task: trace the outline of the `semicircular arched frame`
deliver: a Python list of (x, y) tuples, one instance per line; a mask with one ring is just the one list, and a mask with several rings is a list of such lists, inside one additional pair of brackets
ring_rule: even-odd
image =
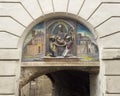
[(43, 58), (77, 58), (81, 61), (97, 61), (99, 57), (98, 47), (95, 39), (93, 34), (89, 30), (89, 29), (79, 22), (77, 22), (77, 21), (65, 18), (55, 18), (57, 19), (53, 19), (41, 22), (32, 28), (25, 40), (24, 43), (23, 49), (23, 53), (22, 60), (25, 61), (40, 61), (45, 59)]

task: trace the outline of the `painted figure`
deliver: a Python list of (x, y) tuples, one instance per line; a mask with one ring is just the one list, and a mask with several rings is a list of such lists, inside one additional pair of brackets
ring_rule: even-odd
[(68, 54), (71, 50), (73, 45), (74, 38), (73, 29), (70, 29), (69, 35), (68, 33), (65, 38), (66, 43), (66, 47), (62, 55), (63, 57), (64, 55), (64, 57), (68, 55)]
[(59, 26), (58, 24), (58, 31), (56, 35), (56, 39), (57, 51), (57, 56), (62, 56), (62, 54), (65, 48), (66, 43), (65, 40), (65, 33), (67, 33), (63, 31), (63, 28), (64, 26), (60, 24)]
[(55, 36), (51, 36), (49, 39), (50, 44), (49, 45), (49, 54), (51, 57), (55, 57), (56, 55), (56, 49)]

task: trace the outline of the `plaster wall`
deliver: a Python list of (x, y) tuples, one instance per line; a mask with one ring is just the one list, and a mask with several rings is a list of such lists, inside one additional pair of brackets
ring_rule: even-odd
[(34, 25), (43, 20), (52, 16), (52, 17), (59, 16), (63, 16), (72, 18), (76, 19), (80, 21), (88, 27), (95, 35), (98, 42), (100, 53), (100, 71), (96, 81), (98, 88), (97, 86), (96, 92), (97, 92), (95, 96), (119, 96), (120, 94), (120, 86), (119, 88), (120, 80), (120, 65), (119, 67), (120, 59), (120, 38), (119, 40), (120, 34), (120, 29), (119, 25), (120, 15), (120, 1), (118, 0), (64, 0), (28, 0), (15, 0), (0, 0), (0, 70), (0, 96), (18, 96), (18, 89), (20, 72), (21, 56), (22, 50), (22, 45), (25, 37), (29, 31)]

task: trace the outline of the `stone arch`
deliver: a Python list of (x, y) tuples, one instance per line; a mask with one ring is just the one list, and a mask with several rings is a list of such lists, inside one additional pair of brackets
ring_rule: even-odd
[[(50, 79), (52, 87), (51, 85), (51, 92), (52, 90), (51, 94), (54, 96), (58, 95), (57, 94), (61, 96), (61, 95), (59, 94), (63, 94), (62, 96), (66, 96), (65, 94), (77, 94), (78, 96), (80, 95), (85, 96), (89, 96), (90, 91), (89, 88), (90, 84), (89, 86), (89, 73), (78, 70), (64, 69), (66, 70), (59, 70), (48, 72), (45, 73), (40, 75), (40, 74), (30, 81), (30, 82), (36, 79), (37, 78), (42, 76), (45, 75)], [(66, 88), (66, 86), (70, 86), (72, 87), (67, 88), (69, 87)], [(57, 91), (61, 89), (65, 91)], [(72, 86), (70, 85), (72, 84)], [(71, 84), (70, 83), (71, 81)]]
[[(24, 31), (22, 35), (22, 36), (19, 41), (18, 46), (19, 49), (23, 49), (22, 48), (24, 41), (26, 37), (32, 28), (39, 23), (45, 20), (48, 20), (49, 19), (62, 17), (69, 18), (73, 20), (75, 20), (79, 22), (85, 26), (91, 31), (94, 36), (97, 42), (98, 36), (98, 35), (96, 31), (89, 22), (88, 22), (81, 17), (77, 15), (69, 13), (66, 14), (65, 12), (57, 12), (55, 13), (51, 13), (41, 16), (35, 20), (28, 26), (27, 27)], [(91, 73), (95, 73), (95, 75), (98, 71), (99, 69), (98, 65), (95, 70), (91, 71), (88, 67), (88, 70), (87, 67), (84, 71), (84, 68), (77, 69), (76, 67), (74, 68), (61, 68), (51, 69), (49, 68), (45, 69), (41, 67), (42, 68), (35, 68), (37, 67), (32, 68), (28, 67), (29, 68), (24, 68), (23, 66), (22, 72), (24, 72), (20, 74), (22, 74), (21, 77), (22, 75), (20, 82), (20, 88), (21, 88), (26, 84), (32, 80), (42, 75), (53, 72), (64, 70), (69, 70), (82, 71)], [(21, 53), (21, 57), (22, 57), (22, 55)], [(41, 71), (39, 70), (42, 69)], [(22, 50), (21, 51), (22, 54), (22, 51)], [(98, 48), (99, 50), (99, 47)]]
[[(25, 39), (31, 29), (37, 24), (45, 20), (49, 19), (62, 17), (69, 18), (75, 20), (79, 22), (88, 28), (92, 33), (96, 39), (97, 40), (98, 39), (98, 35), (95, 29), (94, 30), (94, 26), (93, 28), (92, 25), (84, 19), (81, 17), (77, 15), (71, 13), (67, 13), (67, 14), (64, 12), (58, 12), (54, 13), (50, 13), (39, 17), (27, 26), (27, 27), (24, 31), (21, 38), (20, 39), (18, 45), (18, 46), (21, 50)], [(22, 54), (22, 49), (21, 51)], [(98, 45), (99, 47), (99, 44)], [(22, 58), (22, 55), (21, 56)]]

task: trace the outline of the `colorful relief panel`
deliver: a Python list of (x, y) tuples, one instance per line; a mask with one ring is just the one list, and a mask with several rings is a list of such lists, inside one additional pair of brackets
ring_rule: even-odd
[(99, 56), (97, 44), (92, 33), (83, 25), (73, 20), (67, 19), (53, 19), (48, 21), (47, 21), (37, 24), (31, 31), (26, 38), (23, 48), (23, 61), (37, 61), (44, 60), (44, 58), (77, 58), (81, 61), (97, 61)]
[(63, 19), (59, 19), (57, 20), (51, 21), (50, 24), (47, 25), (47, 36), (46, 38), (47, 40), (46, 44), (47, 42), (47, 47), (46, 51), (47, 51), (46, 55), (52, 57), (70, 57), (75, 56), (75, 49), (76, 51), (75, 47), (73, 47), (75, 44), (75, 28), (73, 24), (75, 23), (72, 22), (71, 24), (70, 21), (62, 20)]

